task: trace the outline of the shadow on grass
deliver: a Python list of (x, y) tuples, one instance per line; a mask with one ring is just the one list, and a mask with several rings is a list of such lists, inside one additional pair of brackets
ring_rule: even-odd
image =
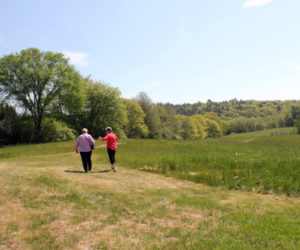
[[(69, 173), (74, 173), (85, 174), (85, 173), (84, 171), (74, 170), (64, 170), (64, 172)], [(89, 172), (89, 174), (102, 173), (112, 172), (110, 171), (112, 170), (101, 170), (97, 171), (93, 171)]]

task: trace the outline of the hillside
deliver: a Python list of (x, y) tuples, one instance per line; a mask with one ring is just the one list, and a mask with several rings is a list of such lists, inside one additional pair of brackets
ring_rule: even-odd
[(169, 105), (175, 108), (177, 114), (188, 115), (203, 114), (209, 112), (213, 112), (217, 113), (220, 118), (227, 119), (240, 117), (244, 117), (248, 118), (252, 117), (259, 118), (257, 117), (266, 118), (275, 117), (281, 115), (285, 115), (292, 112), (292, 107), (298, 107), (300, 104), (300, 100), (292, 100), (282, 101), (278, 100), (270, 101), (244, 100), (231, 99), (232, 100), (220, 102), (216, 102), (209, 100), (205, 103), (199, 102), (193, 104)]

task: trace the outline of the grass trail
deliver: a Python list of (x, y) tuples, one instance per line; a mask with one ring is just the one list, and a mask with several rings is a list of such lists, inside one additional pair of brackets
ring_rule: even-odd
[(267, 195), (222, 189), (221, 187), (212, 187), (150, 173), (119, 167), (117, 173), (105, 172), (109, 165), (100, 164), (95, 156), (92, 174), (77, 173), (82, 169), (79, 156), (73, 153), (64, 152), (60, 154), (53, 154), (19, 157), (0, 162), (0, 249), (213, 249), (300, 249), (300, 199), (288, 197), (284, 195)]

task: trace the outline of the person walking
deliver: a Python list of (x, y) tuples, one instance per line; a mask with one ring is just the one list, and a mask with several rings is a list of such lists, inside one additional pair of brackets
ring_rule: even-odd
[(91, 171), (92, 167), (91, 154), (92, 156), (92, 148), (94, 148), (95, 142), (91, 135), (88, 134), (88, 130), (85, 128), (82, 129), (82, 134), (77, 138), (76, 145), (75, 144), (76, 153), (80, 152), (81, 157), (83, 166), (85, 173), (88, 173), (88, 171)]
[(109, 158), (111, 164), (111, 168), (113, 172), (116, 172), (115, 165), (115, 154), (117, 149), (117, 145), (118, 137), (112, 132), (112, 128), (111, 127), (107, 127), (106, 130), (106, 135), (104, 138), (100, 137), (98, 139), (103, 141), (107, 141), (107, 143), (106, 145)]

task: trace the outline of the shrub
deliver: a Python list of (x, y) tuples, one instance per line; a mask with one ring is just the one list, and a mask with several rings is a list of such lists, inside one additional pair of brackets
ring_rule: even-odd
[(42, 136), (43, 142), (54, 142), (70, 140), (75, 138), (74, 131), (68, 127), (67, 126), (64, 122), (53, 120), (55, 119), (46, 119), (43, 121), (42, 128)]
[(295, 122), (296, 130), (297, 128), (297, 133), (300, 134), (300, 120), (296, 120)]
[(220, 127), (217, 122), (216, 122), (212, 120), (207, 120), (206, 123), (206, 128), (207, 136), (209, 137), (216, 138), (221, 136), (221, 131)]

